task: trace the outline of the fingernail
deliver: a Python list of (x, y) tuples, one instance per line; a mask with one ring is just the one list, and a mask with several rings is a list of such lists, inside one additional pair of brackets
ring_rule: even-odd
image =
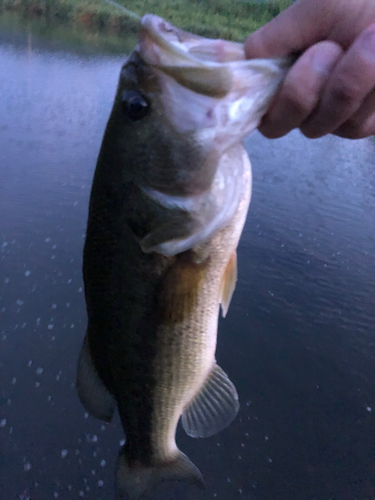
[(313, 57), (312, 65), (316, 72), (324, 74), (328, 74), (331, 69), (337, 58), (337, 53), (329, 52), (323, 49), (324, 50), (317, 50), (316, 54)]

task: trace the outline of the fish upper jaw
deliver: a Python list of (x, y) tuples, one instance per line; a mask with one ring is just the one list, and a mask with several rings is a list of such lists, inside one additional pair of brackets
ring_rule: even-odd
[[(208, 39), (179, 29), (158, 16), (151, 14), (146, 14), (141, 21), (140, 43), (143, 47), (145, 56), (150, 64), (166, 64), (171, 65), (172, 61), (178, 61), (179, 65), (187, 64), (194, 65), (201, 65), (205, 62), (215, 62), (220, 63), (237, 60), (244, 60), (245, 56), (243, 44), (219, 39)], [(146, 49), (147, 39), (155, 44), (154, 50), (159, 46), (159, 50), (150, 51), (147, 58)], [(148, 49), (152, 48), (149, 44)]]

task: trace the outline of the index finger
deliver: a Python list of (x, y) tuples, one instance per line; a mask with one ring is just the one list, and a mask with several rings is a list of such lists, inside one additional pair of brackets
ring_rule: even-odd
[(298, 0), (264, 26), (250, 35), (245, 42), (245, 53), (247, 58), (256, 58), (283, 57), (293, 53), (297, 53), (305, 50), (319, 41), (327, 40), (336, 41), (345, 51), (362, 31), (375, 21), (375, 2), (367, 0)]
[(335, 8), (336, 0), (328, 2), (324, 1), (320, 1), (312, 2), (300, 0), (289, 7), (268, 23), (253, 33), (249, 35), (245, 42), (245, 53), (247, 58), (259, 58), (282, 57), (286, 56), (294, 52), (302, 51), (326, 37), (327, 34), (331, 29), (334, 22), (334, 17), (337, 12)]

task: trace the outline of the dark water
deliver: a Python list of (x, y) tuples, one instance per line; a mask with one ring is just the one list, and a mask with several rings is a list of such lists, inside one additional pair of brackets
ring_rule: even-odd
[[(221, 434), (205, 440), (194, 440), (179, 432), (179, 446), (203, 472), (208, 488), (202, 493), (184, 485), (164, 487), (162, 500), (329, 500), (372, 500), (375, 496), (375, 230), (375, 142), (368, 140), (351, 142), (332, 137), (310, 142), (296, 132), (281, 140), (269, 141), (255, 133), (246, 143), (252, 159), (254, 174), (253, 201), (239, 249), (239, 281), (227, 319), (219, 325), (218, 360), (238, 388), (242, 408), (236, 421)], [(0, 437), (0, 500), (112, 499), (115, 462), (123, 435), (118, 419), (108, 427), (88, 416), (78, 401), (74, 386), (76, 363), (86, 324), (81, 272), (82, 250), (91, 180), (101, 139), (112, 102), (122, 58), (80, 56), (56, 51), (20, 39), (15, 43), (0, 43), (0, 338), (1, 354)]]

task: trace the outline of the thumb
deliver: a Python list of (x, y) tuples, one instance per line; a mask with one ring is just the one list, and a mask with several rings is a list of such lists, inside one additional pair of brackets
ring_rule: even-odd
[(268, 23), (255, 32), (250, 35), (245, 42), (245, 52), (246, 58), (260, 58), (283, 57), (293, 53), (297, 53), (305, 50), (312, 45), (326, 38), (331, 31), (337, 14), (336, 0), (298, 0)]

